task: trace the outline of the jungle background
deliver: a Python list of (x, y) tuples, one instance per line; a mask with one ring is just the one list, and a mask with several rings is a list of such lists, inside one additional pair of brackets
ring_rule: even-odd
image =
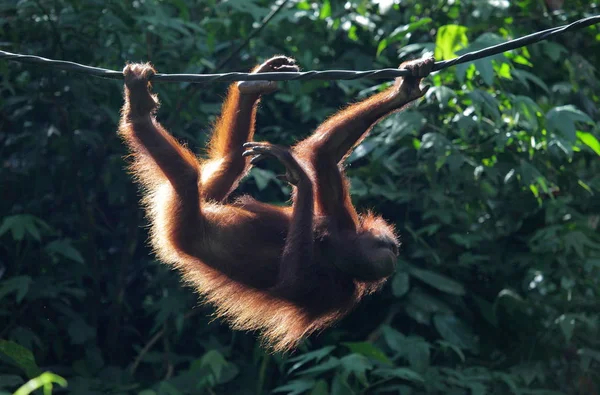
[[(403, 243), (397, 270), (381, 293), (370, 297), (338, 325), (306, 340), (296, 352), (286, 355), (266, 353), (252, 333), (235, 332), (211, 316), (213, 308), (201, 305), (193, 290), (183, 285), (177, 273), (155, 260), (147, 244), (147, 223), (139, 206), (139, 192), (124, 167), (126, 152), (116, 134), (123, 82), (0, 60), (0, 393), (9, 394), (34, 377), (33, 386), (54, 382), (54, 394), (390, 394), (598, 394), (600, 383), (600, 205), (599, 26), (594, 26), (523, 48), (448, 69), (429, 77), (430, 93), (416, 105), (381, 122), (347, 161), (354, 201), (360, 209), (374, 209), (396, 225)], [(471, 0), (287, 1), (284, 5), (263, 0), (194, 1), (174, 0), (0, 0), (0, 49), (119, 70), (128, 61), (150, 61), (163, 73), (211, 73), (245, 71), (274, 54), (294, 56), (304, 70), (344, 69), (357, 70), (392, 67), (430, 51), (440, 60), (600, 13), (596, 2), (571, 0)], [(255, 138), (288, 145), (305, 136), (338, 108), (388, 86), (389, 80), (282, 82), (280, 90), (262, 101)], [(224, 84), (155, 83), (162, 102), (159, 118), (176, 136), (201, 153), (228, 85)], [(289, 199), (289, 188), (274, 177), (279, 170), (272, 163), (253, 169), (238, 191), (282, 205)]]

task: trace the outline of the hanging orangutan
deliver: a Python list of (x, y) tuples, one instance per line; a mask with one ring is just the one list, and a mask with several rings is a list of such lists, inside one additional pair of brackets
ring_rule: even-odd
[[(151, 222), (151, 239), (155, 252), (162, 261), (178, 269), (187, 283), (193, 286), (204, 299), (215, 306), (217, 315), (227, 320), (234, 329), (256, 330), (274, 351), (292, 350), (303, 337), (332, 323), (349, 312), (363, 296), (378, 290), (395, 269), (399, 245), (394, 229), (380, 217), (370, 213), (359, 215), (351, 201), (348, 182), (342, 166), (343, 160), (379, 120), (424, 95), (428, 87), (420, 88), (420, 81), (432, 71), (433, 57), (404, 63), (399, 67), (409, 70), (410, 76), (398, 78), (390, 88), (363, 101), (349, 106), (328, 119), (309, 137), (290, 148), (253, 140), (256, 111), (261, 95), (273, 92), (278, 87), (274, 81), (249, 81), (232, 84), (208, 147), (208, 157), (203, 161), (175, 140), (156, 120), (157, 96), (152, 94), (149, 80), (156, 72), (150, 64), (129, 64), (124, 67), (125, 91), (119, 132), (133, 154), (132, 169), (144, 192), (144, 203)], [(259, 202), (247, 196), (229, 202), (228, 196), (253, 164), (267, 156), (278, 160), (286, 169), (285, 179), (294, 187), (291, 207), (281, 207)], [(253, 73), (299, 71), (294, 59), (277, 55), (253, 69)]]

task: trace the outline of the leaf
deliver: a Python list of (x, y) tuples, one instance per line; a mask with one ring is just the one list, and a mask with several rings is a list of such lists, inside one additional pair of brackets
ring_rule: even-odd
[(406, 344), (407, 347), (406, 352), (406, 357), (411, 367), (418, 372), (425, 372), (430, 364), (430, 344), (421, 338), (415, 336), (411, 336), (408, 340)]
[(386, 368), (382, 369), (377, 369), (373, 371), (373, 374), (384, 378), (397, 378), (413, 382), (424, 382), (423, 377), (419, 374), (411, 369), (407, 368)]
[(492, 60), (488, 58), (483, 58), (485, 59), (480, 59), (473, 62), (476, 68), (483, 80), (486, 84), (491, 86), (494, 81), (494, 70)]
[(67, 387), (67, 381), (62, 377), (50, 372), (44, 372), (39, 376), (32, 379), (19, 388), (13, 395), (26, 395), (30, 394), (37, 389), (43, 388), (45, 394), (50, 394), (53, 384), (57, 384), (63, 387)]
[(593, 134), (585, 132), (578, 132), (580, 131), (576, 132), (577, 137), (580, 141), (591, 149), (598, 155), (600, 156), (600, 143), (596, 137)]
[(593, 123), (590, 117), (573, 106), (569, 105), (556, 107), (546, 113), (546, 125), (548, 130), (566, 138), (570, 144), (574, 144), (577, 138), (575, 122), (580, 122)]
[(265, 170), (255, 167), (253, 167), (249, 175), (255, 180), (258, 189), (261, 191), (265, 189), (270, 181), (276, 179), (275, 175), (271, 171)]
[(575, 326), (576, 321), (574, 316), (570, 314), (563, 314), (557, 318), (556, 322), (559, 326), (564, 336), (567, 343), (570, 342), (572, 337)]
[(14, 240), (20, 241), (23, 240), (26, 234), (30, 235), (34, 239), (38, 241), (41, 239), (41, 234), (40, 230), (49, 231), (50, 227), (47, 223), (35, 216), (27, 214), (19, 214), (17, 215), (9, 216), (5, 217), (0, 225), (0, 236), (10, 230)]
[(227, 367), (228, 363), (224, 356), (217, 350), (210, 350), (204, 354), (200, 360), (200, 366), (208, 368), (211, 373), (216, 381), (220, 380), (223, 369)]
[(384, 325), (381, 329), (382, 333), (387, 345), (393, 350), (397, 352), (401, 355), (405, 352), (405, 346), (406, 336), (390, 326)]
[(411, 135), (417, 135), (419, 130), (425, 125), (426, 119), (423, 114), (418, 111), (403, 111), (390, 118), (391, 122), (391, 126), (382, 132), (381, 135), (384, 139), (384, 144), (395, 144), (400, 140)]
[(438, 29), (436, 37), (435, 57), (437, 61), (451, 59), (456, 57), (456, 51), (467, 46), (468, 40), (466, 33), (469, 29), (464, 26), (450, 24), (442, 26)]
[(550, 90), (546, 84), (544, 83), (542, 79), (531, 73), (521, 69), (513, 69), (511, 74), (528, 88), (529, 88), (528, 82), (532, 83), (543, 89), (547, 94), (550, 94)]
[(484, 111), (491, 115), (494, 119), (498, 119), (502, 117), (499, 108), (500, 106), (498, 100), (493, 96), (487, 92), (482, 90), (473, 90), (466, 95), (473, 100), (474, 104), (478, 104), (481, 111)]
[(297, 379), (292, 381), (285, 385), (275, 388), (272, 392), (276, 393), (279, 392), (284, 392), (289, 395), (294, 395), (301, 394), (311, 389), (315, 386), (316, 381), (312, 379)]
[(78, 250), (73, 247), (70, 239), (61, 239), (59, 240), (55, 240), (49, 243), (44, 247), (47, 252), (52, 255), (53, 254), (61, 255), (78, 263), (84, 264), (85, 260)]
[(0, 339), (0, 354), (4, 355), (18, 367), (25, 372), (28, 377), (32, 378), (40, 375), (41, 371), (37, 365), (34, 356), (29, 350), (14, 342)]
[(409, 294), (407, 299), (409, 304), (415, 306), (420, 310), (424, 311), (428, 313), (436, 313), (441, 312), (450, 313), (451, 311), (450, 307), (445, 303), (443, 301), (428, 293), (424, 290), (418, 287), (414, 287)]
[(325, 0), (322, 4), (319, 15), (319, 19), (325, 19), (331, 16), (331, 4), (329, 0)]
[(510, 389), (512, 393), (513, 394), (518, 395), (522, 394), (515, 380), (515, 377), (509, 374), (498, 372), (494, 372), (493, 375), (494, 377), (498, 378), (507, 385)]
[(309, 395), (329, 395), (328, 386), (326, 381), (322, 379), (321, 378), (314, 386)]
[(443, 340), (437, 340), (436, 343), (439, 344), (442, 349), (449, 349), (451, 350), (458, 355), (462, 362), (465, 362), (466, 359), (464, 354), (461, 349), (454, 344)]
[(313, 367), (300, 372), (301, 375), (318, 374), (326, 372), (331, 370), (336, 369), (340, 366), (340, 360), (335, 357), (331, 357), (326, 361)]
[(351, 352), (365, 356), (369, 358), (372, 358), (381, 362), (389, 364), (393, 364), (392, 363), (385, 354), (378, 348), (371, 343), (367, 342), (346, 342), (341, 345), (348, 347)]
[(531, 130), (537, 130), (539, 126), (538, 117), (542, 112), (540, 108), (530, 97), (517, 95), (513, 99), (513, 104), (514, 110), (518, 116), (519, 120), (519, 124)]
[(432, 22), (431, 18), (426, 17), (424, 18), (420, 18), (415, 22), (404, 25), (399, 26), (388, 36), (381, 40), (379, 44), (377, 49), (376, 56), (379, 56), (388, 45), (403, 39), (412, 32)]
[(342, 357), (340, 361), (343, 369), (355, 377), (360, 381), (362, 385), (368, 385), (368, 380), (366, 374), (367, 370), (369, 370), (373, 367), (373, 363), (367, 359), (364, 355), (356, 354), (353, 354)]
[(461, 296), (465, 294), (465, 290), (463, 286), (459, 283), (445, 276), (426, 270), (413, 268), (409, 268), (409, 272), (412, 276), (417, 278), (427, 284), (439, 290), (450, 294), (457, 295)]
[(14, 276), (0, 282), (0, 300), (5, 296), (13, 292), (17, 293), (16, 294), (16, 302), (20, 304), (28, 292), (31, 284), (33, 281), (31, 277), (27, 276)]
[(474, 339), (475, 337), (470, 328), (455, 316), (450, 314), (436, 314), (433, 319), (433, 322), (436, 329), (445, 340), (463, 349), (476, 350), (477, 346)]
[(450, 101), (452, 99), (456, 97), (456, 92), (452, 89), (448, 87), (444, 86), (432, 86), (428, 92), (429, 95), (434, 95), (439, 104), (443, 107), (446, 107)]
[(336, 347), (334, 346), (329, 346), (313, 351), (309, 352), (290, 359), (288, 363), (296, 362), (292, 366), (288, 371), (288, 375), (289, 374), (296, 370), (305, 364), (311, 361), (319, 361), (330, 354)]
[(395, 297), (401, 297), (409, 291), (410, 287), (410, 278), (408, 273), (404, 272), (399, 272), (395, 274), (392, 280), (391, 286), (392, 288), (392, 292)]

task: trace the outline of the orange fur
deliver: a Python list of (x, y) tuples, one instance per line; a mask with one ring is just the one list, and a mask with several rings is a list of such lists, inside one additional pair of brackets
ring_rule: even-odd
[[(390, 265), (399, 245), (393, 228), (381, 218), (369, 213), (359, 217), (351, 202), (348, 182), (340, 165), (344, 158), (378, 120), (425, 93), (418, 88), (418, 73), (432, 64), (428, 59), (415, 64), (415, 78), (400, 79), (394, 87), (363, 102), (350, 106), (328, 120), (310, 137), (291, 149), (259, 144), (283, 163), (294, 184), (292, 207), (278, 207), (258, 202), (247, 196), (229, 204), (226, 199), (249, 168), (249, 160), (245, 157), (243, 144), (253, 139), (256, 108), (260, 94), (273, 91), (273, 82), (252, 82), (231, 85), (208, 149), (209, 158), (201, 164), (194, 154), (177, 142), (153, 117), (159, 102), (150, 92), (149, 80), (154, 71), (149, 64), (134, 64), (125, 66), (125, 99), (119, 129), (120, 134), (132, 152), (131, 168), (144, 193), (143, 201), (150, 221), (152, 246), (159, 259), (180, 271), (185, 281), (196, 289), (205, 301), (215, 306), (216, 316), (226, 319), (234, 329), (258, 331), (264, 343), (275, 351), (290, 351), (307, 335), (327, 327), (349, 312), (362, 297), (379, 289), (391, 273)], [(279, 55), (256, 67), (254, 72), (298, 70), (293, 61)]]

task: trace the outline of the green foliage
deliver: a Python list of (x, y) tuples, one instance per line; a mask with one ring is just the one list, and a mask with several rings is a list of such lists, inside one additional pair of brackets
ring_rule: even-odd
[(48, 372), (44, 372), (39, 376), (30, 380), (14, 392), (14, 395), (26, 395), (30, 394), (36, 390), (36, 389), (43, 388), (44, 395), (52, 395), (53, 384), (57, 384), (63, 387), (67, 387), (67, 381), (63, 378), (55, 374)]
[[(599, 100), (600, 31), (597, 25), (524, 48), (444, 70), (427, 78), (432, 87), (421, 103), (383, 120), (348, 159), (354, 199), (359, 208), (373, 208), (395, 223), (404, 243), (396, 273), (382, 292), (368, 299), (335, 327), (309, 339), (292, 355), (266, 355), (252, 334), (236, 332), (211, 319), (212, 308), (199, 305), (191, 289), (183, 287), (177, 274), (155, 261), (146, 245), (147, 233), (136, 190), (124, 167), (124, 149), (115, 133), (121, 103), (121, 83), (6, 61), (0, 66), (0, 394), (27, 393), (38, 387), (49, 393), (52, 383), (69, 386), (61, 394), (123, 394), (276, 393), (309, 394), (393, 393), (408, 394), (596, 394), (600, 387), (600, 229), (600, 125)], [(277, 52), (295, 57), (303, 69), (370, 69), (392, 66), (431, 51), (440, 61), (596, 13), (587, 1), (573, 0), (550, 13), (543, 1), (310, 1), (291, 1), (252, 40), (230, 56), (275, 5), (265, 0), (108, 2), (76, 0), (0, 0), (0, 48), (119, 70), (126, 61), (151, 60), (161, 73), (241, 72)], [(319, 122), (342, 106), (384, 88), (389, 82), (359, 81), (285, 82), (280, 91), (263, 100), (258, 122), (258, 138), (287, 145), (309, 134)], [(194, 148), (203, 146), (219, 109), (225, 85), (161, 84), (155, 86), (163, 102), (159, 116), (168, 128)], [(269, 203), (285, 204), (290, 192), (269, 169), (254, 169), (239, 189)]]

